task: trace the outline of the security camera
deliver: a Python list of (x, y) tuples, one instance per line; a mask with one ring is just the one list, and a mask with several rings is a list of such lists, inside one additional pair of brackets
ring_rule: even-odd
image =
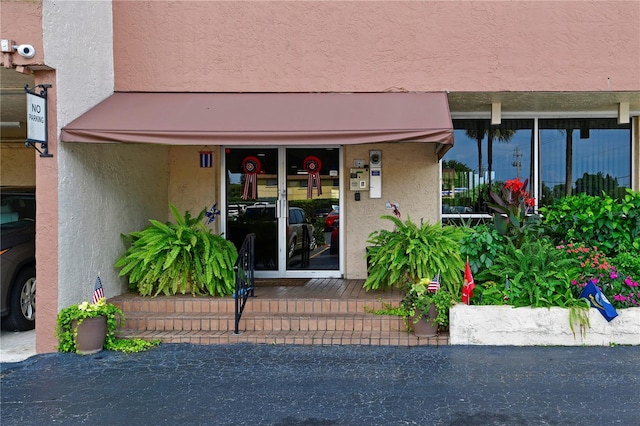
[(25, 58), (29, 59), (34, 57), (36, 52), (35, 53), (35, 48), (31, 45), (27, 44), (24, 44), (17, 46), (17, 51), (19, 55)]

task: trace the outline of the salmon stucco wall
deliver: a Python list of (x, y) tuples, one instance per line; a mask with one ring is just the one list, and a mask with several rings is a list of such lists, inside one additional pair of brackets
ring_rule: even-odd
[(25, 58), (14, 52), (10, 55), (0, 54), (0, 63), (9, 69), (13, 65), (17, 66), (28, 65), (42, 65), (44, 56), (43, 44), (42, 21), (43, 1), (7, 0), (2, 0), (0, 8), (0, 38), (11, 40), (17, 45), (24, 44), (29, 44), (33, 46), (35, 50), (35, 56), (32, 58)]
[[(220, 152), (219, 147), (207, 147), (206, 150), (213, 151), (213, 168), (200, 168), (200, 162), (199, 151), (203, 150), (203, 146), (170, 146), (169, 150), (168, 181), (168, 192), (169, 202), (175, 205), (182, 214), (188, 210), (194, 218), (204, 209), (209, 210), (214, 202), (218, 202), (218, 208), (221, 208), (219, 187), (220, 165)], [(219, 233), (220, 219), (207, 226), (215, 233)], [(167, 206), (165, 206), (169, 220), (174, 220)]]
[(3, 143), (0, 147), (0, 183), (4, 186), (35, 186), (35, 162), (36, 151), (32, 149), (26, 149), (23, 143)]
[(286, 1), (260, 2), (114, 1), (114, 21), (115, 89), (120, 91), (299, 92), (383, 91), (395, 88), (411, 91), (561, 91), (639, 90), (640, 86), (640, 1), (392, 1), (312, 2)]
[(368, 234), (379, 229), (393, 229), (393, 222), (379, 218), (384, 215), (393, 215), (393, 211), (386, 208), (386, 203), (396, 203), (400, 206), (401, 220), (405, 221), (409, 217), (415, 224), (423, 220), (434, 223), (439, 219), (439, 166), (433, 144), (410, 143), (387, 143), (371, 145), (353, 145), (345, 148), (345, 175), (348, 176), (349, 168), (353, 166), (353, 160), (364, 159), (369, 163), (369, 149), (382, 150), (382, 198), (370, 198), (367, 191), (361, 191), (361, 201), (355, 201), (355, 191), (346, 190), (344, 198), (345, 202), (345, 242), (346, 266), (345, 277), (349, 279), (361, 279), (367, 276), (365, 256)]

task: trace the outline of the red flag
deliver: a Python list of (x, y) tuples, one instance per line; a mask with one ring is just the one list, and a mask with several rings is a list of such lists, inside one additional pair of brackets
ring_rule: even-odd
[(465, 268), (464, 282), (462, 292), (462, 302), (468, 305), (471, 298), (473, 298), (473, 290), (475, 286), (474, 280), (472, 275), (468, 259), (467, 257)]

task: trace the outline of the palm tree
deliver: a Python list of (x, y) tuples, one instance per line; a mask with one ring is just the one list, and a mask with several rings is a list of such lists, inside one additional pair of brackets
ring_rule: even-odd
[(568, 196), (572, 195), (572, 161), (573, 133), (573, 129), (571, 126), (567, 126), (567, 128), (559, 131), (566, 134), (566, 156), (565, 179), (565, 195)]
[[(465, 130), (466, 136), (477, 141), (478, 149), (478, 170), (479, 176), (482, 176), (482, 141), (487, 134), (488, 142), (488, 188), (491, 189), (491, 177), (493, 158), (493, 141), (496, 140), (507, 143), (515, 135), (515, 130), (510, 130), (497, 126), (491, 126), (487, 127), (484, 120), (478, 120), (476, 123), (476, 129), (470, 128)], [(478, 200), (481, 205), (483, 200)]]

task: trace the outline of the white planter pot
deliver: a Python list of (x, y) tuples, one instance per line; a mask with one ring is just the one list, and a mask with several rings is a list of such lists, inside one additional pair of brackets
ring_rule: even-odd
[(627, 345), (640, 345), (640, 308), (618, 309), (618, 316), (609, 323), (594, 307), (589, 310), (590, 326), (583, 337), (579, 326), (575, 326), (575, 337), (569, 325), (569, 310), (562, 308), (532, 308), (528, 307), (516, 308), (509, 306), (470, 306), (463, 304), (457, 304), (450, 309), (449, 339), (451, 345), (488, 345), (533, 346), (555, 345), (560, 346), (607, 346), (612, 344)]

